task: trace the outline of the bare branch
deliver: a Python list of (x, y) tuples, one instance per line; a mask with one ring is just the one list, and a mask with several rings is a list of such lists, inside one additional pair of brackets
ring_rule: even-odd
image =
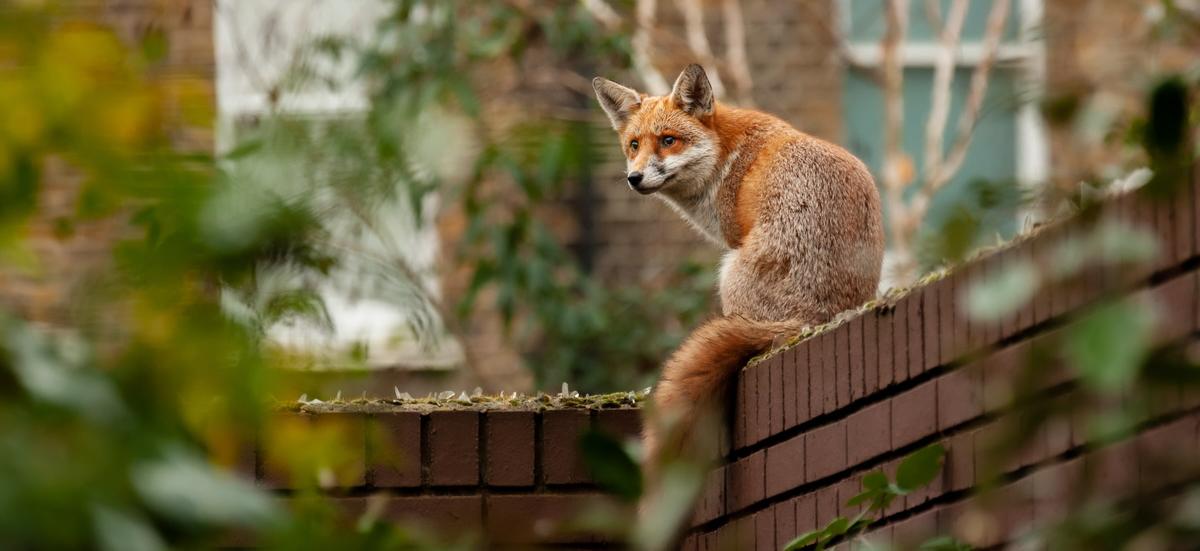
[(670, 91), (670, 86), (662, 74), (654, 66), (651, 60), (651, 43), (650, 32), (654, 29), (657, 6), (657, 0), (636, 0), (635, 11), (636, 26), (632, 38), (632, 62), (635, 70), (641, 78), (646, 88), (646, 92), (652, 95), (664, 95)]
[(930, 172), (924, 187), (929, 189), (926, 195), (931, 194), (945, 184), (961, 167), (969, 148), (987, 90), (990, 74), (995, 62), (1009, 12), (1009, 0), (996, 0), (989, 15), (984, 36), (984, 55), (973, 73), (967, 98), (957, 124), (955, 140), (939, 171), (935, 173)]
[(882, 68), (885, 108), (884, 151), (882, 177), (892, 228), (893, 247), (902, 254), (907, 254), (907, 215), (901, 193), (907, 183), (904, 167), (911, 164), (903, 150), (903, 64), (900, 58), (900, 49), (907, 31), (908, 0), (887, 0), (886, 5), (886, 30), (881, 43), (882, 55)]
[[(933, 88), (931, 94), (931, 111), (926, 122), (925, 135), (924, 167), (926, 174), (938, 174), (941, 170), (945, 130), (951, 102), (951, 89), (955, 74), (957, 50), (961, 40), (961, 33), (969, 4), (968, 0), (954, 0), (947, 15), (945, 23), (940, 29), (940, 48), (935, 62)], [(937, 0), (932, 0), (936, 10)]]
[(708, 41), (704, 26), (703, 9), (700, 0), (676, 0), (677, 6), (684, 17), (687, 42), (692, 54), (696, 56), (698, 62), (703, 66), (708, 77), (714, 94), (718, 97), (724, 96), (725, 87), (717, 71), (715, 59)]
[(924, 5), (926, 18), (932, 29), (937, 30), (944, 29), (944, 23), (941, 18), (940, 7), (941, 0), (925, 0)]
[(618, 29), (621, 25), (621, 18), (613, 8), (604, 0), (580, 0), (586, 11), (590, 14), (608, 30), (612, 31)]
[(744, 106), (753, 106), (753, 99), (752, 94), (753, 84), (746, 47), (746, 41), (744, 21), (740, 0), (722, 0), (726, 48), (727, 68), (736, 88), (737, 101)]

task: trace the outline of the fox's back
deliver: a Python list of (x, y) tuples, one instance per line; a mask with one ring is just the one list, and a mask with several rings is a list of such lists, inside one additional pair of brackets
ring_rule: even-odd
[(817, 324), (873, 298), (878, 285), (884, 242), (879, 195), (869, 171), (857, 158), (839, 146), (797, 131), (785, 122), (762, 112), (733, 109), (730, 118), (741, 119), (741, 139), (729, 139), (735, 145), (728, 156), (741, 162), (741, 179), (727, 181), (724, 202), (733, 208), (723, 218), (736, 220), (735, 248), (722, 273), (721, 292), (724, 312), (765, 320), (803, 319)]

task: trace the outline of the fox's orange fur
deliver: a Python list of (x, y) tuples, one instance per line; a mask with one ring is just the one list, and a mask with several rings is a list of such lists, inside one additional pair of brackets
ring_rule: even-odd
[[(867, 168), (843, 148), (797, 131), (782, 120), (762, 112), (731, 107), (716, 102), (704, 71), (694, 64), (682, 72), (669, 96), (651, 97), (602, 78), (593, 81), (600, 102), (620, 137), (628, 162), (629, 183), (637, 192), (660, 196), (711, 241), (728, 251), (721, 265), (719, 288), (723, 315), (699, 327), (667, 361), (652, 398), (654, 415), (647, 419), (645, 437), (648, 474), (663, 456), (678, 453), (703, 427), (696, 426), (705, 407), (722, 407), (730, 377), (749, 357), (766, 350), (777, 337), (796, 334), (805, 326), (826, 322), (836, 314), (873, 298), (878, 282), (884, 241), (878, 193)], [(676, 420), (670, 434), (662, 434), (665, 419)]]

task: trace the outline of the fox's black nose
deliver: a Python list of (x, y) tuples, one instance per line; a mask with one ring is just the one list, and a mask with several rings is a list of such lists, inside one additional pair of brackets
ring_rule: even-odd
[(635, 188), (639, 186), (643, 179), (643, 172), (632, 172), (627, 175), (627, 179), (630, 185)]

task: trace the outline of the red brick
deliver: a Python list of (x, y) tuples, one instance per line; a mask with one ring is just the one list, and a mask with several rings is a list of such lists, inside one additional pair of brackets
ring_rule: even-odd
[(765, 492), (765, 488), (766, 450), (760, 450), (737, 461), (733, 467), (733, 490), (738, 509), (745, 508), (763, 500)]
[(950, 312), (954, 319), (954, 355), (953, 359), (958, 359), (967, 353), (975, 351), (970, 347), (969, 334), (969, 318), (966, 310), (968, 302), (966, 295), (968, 291), (966, 273), (961, 273), (953, 278), (953, 290), (951, 294), (952, 305)]
[(1175, 210), (1174, 205), (1166, 200), (1152, 200), (1155, 219), (1155, 230), (1163, 247), (1163, 253), (1158, 264), (1160, 270), (1171, 266), (1175, 257), (1176, 243), (1175, 227), (1173, 210)]
[[(914, 292), (908, 302), (906, 310), (906, 333), (907, 341), (906, 348), (908, 356), (906, 364), (907, 368), (906, 378), (923, 371), (925, 362), (923, 336), (924, 296), (930, 293), (927, 287)], [(899, 373), (897, 373), (897, 382), (901, 380)], [(898, 334), (894, 340), (899, 338)]]
[(779, 551), (776, 543), (774, 509), (768, 508), (754, 514), (753, 517), (755, 526), (756, 538), (756, 549), (760, 551)]
[(982, 376), (977, 365), (967, 365), (943, 375), (936, 380), (937, 388), (937, 412), (938, 418), (937, 429), (946, 430), (979, 416), (983, 413)]
[(955, 274), (949, 274), (942, 279), (937, 286), (938, 294), (939, 359), (939, 365), (944, 365), (952, 362), (960, 351), (955, 339), (957, 321), (954, 316), (955, 310)]
[(838, 504), (839, 506), (838, 515), (845, 518), (852, 519), (862, 510), (863, 504), (851, 505), (846, 503), (862, 491), (861, 475), (853, 475), (841, 481), (836, 485), (838, 489)]
[(917, 344), (916, 355), (917, 361), (922, 361), (919, 354), (920, 338), (914, 338), (912, 329), (916, 327), (916, 334), (920, 334), (920, 324), (911, 324), (912, 311), (914, 307), (919, 308), (920, 300), (920, 295), (914, 291), (900, 299), (896, 304), (893, 314), (893, 326), (892, 345), (894, 352), (892, 370), (893, 376), (892, 381), (896, 383), (902, 382), (908, 379), (908, 367), (913, 358), (912, 344)]
[(771, 435), (770, 424), (772, 395), (775, 391), (770, 380), (770, 371), (763, 363), (752, 367), (756, 371), (757, 401), (756, 408), (757, 416), (756, 443)]
[(1194, 230), (1193, 225), (1195, 221), (1191, 207), (1194, 200), (1193, 191), (1189, 185), (1178, 191), (1177, 202), (1173, 207), (1173, 219), (1175, 235), (1175, 247), (1173, 253), (1174, 262), (1182, 262), (1190, 257), (1194, 247)]
[(799, 535), (796, 525), (796, 503), (799, 498), (794, 498), (776, 504), (772, 506), (775, 523), (774, 529), (776, 536), (776, 547), (781, 548), (793, 539)]
[[(944, 280), (938, 280), (927, 285), (921, 289), (921, 303), (919, 312), (921, 320), (918, 333), (922, 337), (921, 355), (922, 361), (914, 365), (910, 363), (908, 376), (912, 377), (923, 371), (936, 367), (942, 363), (941, 348), (942, 335), (939, 323), (939, 302), (941, 289), (944, 285)], [(913, 326), (910, 317), (910, 331)]]
[(937, 411), (936, 381), (931, 381), (920, 385), (893, 398), (892, 403), (892, 448), (897, 449), (936, 433)]
[(573, 484), (586, 483), (590, 481), (579, 445), (582, 435), (589, 429), (590, 423), (589, 411), (564, 409), (562, 410), (548, 410), (542, 413), (542, 470), (547, 484)]
[(1192, 241), (1193, 247), (1190, 252), (1194, 255), (1200, 252), (1200, 170), (1193, 168), (1193, 181), (1189, 191), (1189, 197), (1191, 200), (1191, 217), (1193, 221), (1192, 230), (1193, 228)]
[(893, 527), (893, 540), (902, 548), (914, 548), (921, 543), (937, 534), (937, 510), (929, 510), (898, 522)]
[(876, 310), (870, 310), (863, 315), (862, 322), (864, 389), (864, 395), (871, 395), (880, 388), (879, 359), (881, 351), (878, 332), (878, 325), (879, 317)]
[[(796, 426), (799, 418), (797, 414), (799, 403), (803, 400), (804, 417), (807, 417), (807, 382), (799, 387), (797, 385), (798, 372), (801, 368), (797, 360), (798, 347), (793, 347), (781, 353), (781, 383), (783, 401), (782, 406), (782, 429), (786, 430)], [(805, 395), (802, 399), (801, 394)]]
[(1023, 341), (994, 352), (981, 362), (983, 381), (983, 407), (985, 412), (993, 412), (1008, 407), (1014, 398), (1016, 380), (1028, 357), (1029, 351), (1029, 341)]
[(698, 535), (692, 534), (685, 537), (679, 548), (682, 551), (699, 551)]
[(828, 413), (836, 410), (838, 406), (839, 387), (841, 380), (838, 374), (836, 347), (836, 339), (832, 330), (819, 336), (821, 346), (822, 364), (823, 412)]
[(793, 366), (795, 373), (795, 390), (794, 394), (796, 406), (796, 423), (801, 424), (811, 419), (816, 409), (814, 405), (820, 401), (815, 396), (813, 388), (813, 373), (820, 370), (815, 368), (812, 362), (813, 354), (812, 340), (800, 343), (794, 348), (795, 354), (793, 362)]
[(473, 411), (434, 411), (429, 416), (429, 431), (427, 441), (430, 448), (429, 479), (430, 484), (436, 486), (454, 486), (477, 485), (479, 481), (479, 414)]
[(840, 504), (838, 498), (837, 483), (819, 488), (815, 493), (816, 499), (816, 518), (817, 526), (823, 527), (839, 515), (840, 509)]
[(784, 416), (787, 405), (794, 405), (794, 398), (790, 395), (791, 390), (784, 382), (785, 361), (783, 354), (777, 354), (770, 359), (765, 366), (769, 374), (771, 398), (769, 404), (769, 417), (770, 421), (769, 434), (774, 436), (785, 429)]
[(972, 488), (976, 483), (975, 470), (975, 454), (974, 431), (957, 434), (946, 443), (947, 451), (944, 466), (944, 480), (943, 487), (950, 491), (957, 491)]
[(765, 397), (761, 395), (759, 384), (759, 370), (751, 368), (742, 369), (745, 398), (745, 409), (742, 413), (746, 431), (744, 445), (749, 446), (761, 440), (762, 427), (759, 418), (759, 406)]
[(641, 409), (623, 408), (621, 409), (602, 409), (595, 412), (594, 424), (597, 431), (604, 433), (622, 442), (633, 440), (640, 440), (642, 427)]
[(749, 377), (747, 372), (743, 369), (737, 372), (735, 380), (735, 402), (732, 416), (733, 426), (733, 448), (738, 449), (745, 447), (750, 440), (750, 431), (747, 421), (747, 412), (751, 406), (750, 402), (752, 395), (749, 391)]
[(849, 361), (849, 328), (847, 324), (843, 324), (833, 330), (834, 334), (834, 348), (837, 383), (837, 408), (842, 408), (849, 404), (851, 396), (851, 377)]
[(724, 548), (743, 550), (755, 549), (756, 545), (755, 538), (756, 535), (755, 530), (754, 520), (752, 516), (745, 516), (735, 520), (727, 526), (732, 528), (731, 538), (734, 546)]
[(884, 389), (890, 386), (894, 381), (894, 366), (899, 358), (907, 358), (907, 353), (895, 349), (900, 345), (894, 344), (893, 333), (896, 323), (895, 319), (897, 316), (894, 310), (885, 313), (880, 309), (875, 310), (882, 313), (877, 317), (876, 329), (878, 342), (878, 359), (879, 389)]
[(805, 434), (805, 460), (806, 480), (810, 482), (829, 476), (846, 468), (846, 425), (842, 420), (816, 429)]
[(809, 386), (808, 392), (809, 410), (808, 418), (812, 419), (824, 413), (824, 399), (822, 353), (819, 336), (810, 339), (804, 343), (807, 353), (806, 369)]
[(698, 508), (698, 523), (708, 522), (725, 514), (725, 475), (727, 467), (720, 467), (709, 471), (706, 476), (704, 488)]
[(487, 496), (487, 533), (494, 543), (534, 544), (539, 543), (584, 543), (595, 542), (601, 539), (597, 535), (574, 530), (570, 526), (580, 513), (607, 499), (600, 496), (584, 494), (538, 494), (496, 495)]
[(798, 435), (766, 449), (766, 496), (774, 496), (800, 486), (805, 483), (805, 451), (804, 447), (805, 439), (804, 435)]
[(1152, 290), (1159, 313), (1159, 321), (1158, 328), (1155, 332), (1154, 339), (1158, 344), (1165, 344), (1182, 338), (1190, 334), (1195, 327), (1197, 285), (1196, 272), (1189, 272), (1156, 287)]
[(486, 481), (489, 486), (533, 486), (535, 482), (535, 413), (528, 411), (491, 411), (485, 414), (486, 438)]
[(421, 485), (421, 417), (419, 412), (397, 412), (395, 413), (379, 413), (372, 415), (368, 422), (368, 470), (371, 484), (376, 487), (386, 488), (397, 487), (416, 487)]
[(444, 535), (452, 535), (456, 537), (478, 531), (482, 524), (482, 496), (422, 496), (388, 497), (383, 516), (387, 520), (395, 523), (424, 525)]
[(891, 450), (891, 399), (869, 406), (849, 416), (847, 420), (847, 459), (849, 465), (857, 465), (867, 460)]
[(850, 375), (850, 400), (859, 400), (865, 395), (865, 368), (863, 358), (863, 316), (859, 315), (848, 322), (848, 364)]
[(1072, 438), (1070, 422), (1060, 417), (1056, 417), (1047, 420), (1043, 428), (1044, 448), (1048, 457), (1052, 457), (1060, 455), (1069, 451), (1072, 447)]
[(796, 534), (798, 535), (818, 528), (816, 513), (816, 493), (814, 492), (792, 499), (795, 504), (796, 518)]

